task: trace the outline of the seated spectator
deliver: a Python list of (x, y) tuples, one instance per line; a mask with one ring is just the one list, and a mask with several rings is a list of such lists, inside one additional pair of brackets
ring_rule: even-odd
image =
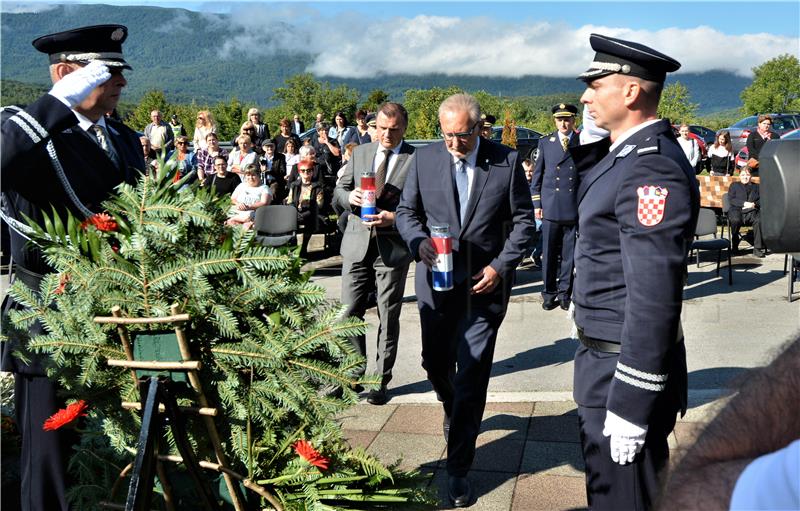
[(697, 140), (690, 136), (690, 130), (688, 124), (681, 124), (679, 128), (679, 136), (677, 139), (687, 158), (692, 167), (696, 168), (701, 156), (701, 151)]
[(248, 112), (248, 119), (254, 128), (253, 137), (253, 143), (256, 148), (261, 147), (265, 140), (270, 139), (270, 132), (268, 126), (262, 122), (260, 111), (256, 108), (250, 108)]
[(158, 168), (158, 163), (155, 152), (152, 150), (149, 139), (145, 136), (141, 136), (140, 141), (142, 146), (145, 165), (146, 169), (139, 169), (145, 172), (145, 170), (149, 173), (153, 172), (157, 172)]
[(244, 174), (244, 181), (239, 184), (231, 195), (232, 206), (229, 217), (225, 224), (231, 226), (240, 225), (245, 229), (249, 229), (252, 227), (255, 214), (255, 210), (262, 206), (268, 205), (271, 201), (271, 197), (269, 189), (261, 183), (258, 169), (255, 164), (249, 164), (245, 167)]
[(229, 155), (228, 151), (220, 147), (217, 134), (215, 132), (211, 132), (206, 135), (205, 149), (198, 149), (195, 145), (195, 161), (198, 172), (209, 176), (215, 173), (214, 162), (215, 158), (219, 156), (227, 160)]
[(340, 111), (335, 114), (334, 119), (335, 124), (330, 128), (328, 134), (329, 138), (336, 140), (340, 148), (344, 147), (347, 144), (353, 142), (357, 142), (357, 137), (356, 130), (352, 127), (348, 125), (346, 117), (344, 113)]
[(194, 172), (194, 153), (188, 151), (188, 137), (184, 136), (179, 136), (175, 141), (175, 150), (171, 151), (167, 157), (167, 161), (174, 161), (174, 165), (178, 168), (174, 176), (173, 181), (176, 182), (190, 173)]
[(299, 177), (298, 166), (301, 160), (310, 160), (315, 162), (314, 171), (312, 175), (312, 181), (316, 182), (319, 181), (320, 175), (320, 167), (316, 160), (316, 152), (312, 146), (302, 146), (300, 150), (298, 163), (291, 167), (287, 167), (286, 181), (288, 185), (300, 178)]
[(315, 166), (312, 160), (302, 160), (299, 164), (299, 179), (291, 183), (286, 203), (295, 206), (298, 212), (298, 223), (303, 234), (300, 254), (301, 258), (307, 256), (307, 248), (312, 234), (318, 230), (319, 213), (324, 204), (324, 192), (320, 183), (311, 181)]
[(367, 111), (361, 109), (356, 112), (356, 142), (359, 144), (365, 144), (370, 143), (372, 139), (369, 133), (369, 128), (367, 124)]
[(243, 179), (242, 173), (246, 166), (250, 164), (255, 164), (258, 158), (258, 154), (253, 149), (251, 138), (247, 135), (240, 135), (237, 139), (238, 148), (231, 151), (231, 152), (228, 158), (228, 172), (231, 172)]
[(300, 142), (299, 137), (291, 132), (291, 127), (290, 122), (284, 118), (280, 120), (279, 127), (280, 134), (276, 135), (274, 142), (275, 142), (276, 151), (283, 154), (285, 150), (285, 145), (287, 141), (291, 140), (295, 142), (295, 146), (299, 148)]
[[(300, 144), (293, 139), (288, 139), (285, 144), (283, 153), (285, 158), (287, 171), (294, 165), (299, 161), (300, 157), (298, 151)], [(277, 143), (276, 145), (276, 151), (277, 149)]]
[(718, 134), (714, 143), (710, 147), (708, 151), (710, 170), (710, 175), (715, 176), (724, 176), (733, 174), (734, 166), (734, 157), (729, 132), (723, 130)]
[(174, 139), (176, 139), (180, 136), (186, 136), (186, 132), (184, 126), (180, 122), (176, 114), (172, 114), (169, 124), (170, 129), (172, 130)]
[(211, 112), (206, 110), (200, 110), (197, 115), (196, 125), (193, 137), (193, 143), (195, 151), (206, 148), (208, 134), (216, 132), (216, 125), (213, 119)]
[(253, 125), (250, 121), (245, 121), (240, 128), (239, 134), (231, 141), (232, 145), (235, 146), (238, 144), (238, 138), (243, 135), (245, 135), (249, 137), (254, 151), (260, 155), (261, 147), (255, 145), (255, 129)]
[(274, 202), (282, 202), (286, 194), (286, 183), (285, 179), (286, 173), (286, 163), (284, 155), (276, 152), (275, 143), (268, 139), (262, 146), (263, 151), (263, 155), (259, 160), (262, 183), (270, 187)]
[(235, 190), (242, 182), (238, 176), (227, 172), (227, 162), (225, 157), (218, 156), (214, 158), (212, 166), (216, 170), (211, 176), (198, 172), (198, 176), (201, 187), (209, 186), (215, 189), (217, 195), (232, 194)]
[(780, 138), (779, 134), (772, 130), (772, 118), (768, 115), (758, 115), (757, 122), (757, 129), (750, 132), (746, 141), (746, 146), (748, 150), (748, 159), (747, 166), (750, 167), (752, 173), (757, 174), (759, 165), (759, 160), (760, 150), (767, 141), (772, 140), (776, 140)]
[(152, 110), (151, 117), (152, 122), (145, 127), (144, 134), (150, 141), (151, 148), (157, 152), (167, 152), (173, 148), (173, 134), (167, 123), (163, 122), (160, 110)]
[(738, 251), (738, 247), (741, 240), (739, 233), (740, 229), (743, 225), (752, 226), (753, 236), (754, 256), (761, 258), (765, 257), (765, 248), (760, 228), (760, 201), (758, 184), (751, 182), (751, 172), (746, 166), (739, 174), (739, 182), (735, 182), (730, 185), (728, 192), (730, 207), (728, 214), (733, 241), (733, 251)]

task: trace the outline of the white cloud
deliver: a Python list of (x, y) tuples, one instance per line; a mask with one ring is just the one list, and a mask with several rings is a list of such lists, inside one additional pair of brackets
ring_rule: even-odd
[(682, 62), (681, 72), (702, 72), (714, 69), (731, 71), (749, 77), (752, 68), (783, 53), (800, 54), (798, 38), (762, 33), (728, 35), (706, 25), (688, 29), (674, 28), (650, 31), (616, 27), (585, 25), (577, 28), (558, 23), (510, 23), (486, 17), (467, 18), (419, 15), (412, 18), (397, 17), (383, 20), (372, 20), (352, 12), (324, 18), (318, 11), (296, 4), (273, 5), (269, 10), (255, 4), (238, 4), (231, 12), (230, 21), (234, 34), (221, 45), (220, 56), (230, 58), (243, 50), (251, 56), (275, 56), (300, 48), (313, 56), (306, 69), (316, 75), (358, 78), (387, 74), (417, 74), (439, 73), (455, 75), (519, 77), (526, 75), (539, 75), (555, 77), (575, 76), (584, 71), (594, 55), (588, 43), (590, 33), (599, 33), (644, 43)]
[(38, 2), (4, 2), (0, 2), (0, 12), (11, 14), (28, 13), (38, 13), (47, 11), (58, 7), (58, 5)]

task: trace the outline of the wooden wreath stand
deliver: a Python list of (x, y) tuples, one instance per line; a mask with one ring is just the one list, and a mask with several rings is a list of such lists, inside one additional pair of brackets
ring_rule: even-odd
[[(265, 499), (278, 511), (283, 511), (280, 502), (263, 487), (228, 468), (219, 435), (213, 419), (218, 415), (218, 409), (210, 404), (202, 387), (199, 372), (201, 363), (192, 359), (187, 338), (182, 325), (191, 319), (188, 314), (180, 313), (178, 305), (172, 305), (170, 317), (124, 318), (119, 307), (112, 307), (110, 317), (94, 317), (94, 323), (115, 324), (126, 355), (126, 360), (108, 359), (108, 366), (129, 368), (135, 384), (140, 390), (141, 402), (122, 402), (122, 408), (142, 411), (142, 423), (135, 460), (122, 470), (111, 491), (110, 500), (114, 500), (116, 493), (128, 474), (131, 478), (125, 506), (108, 501), (100, 503), (104, 508), (131, 511), (149, 511), (156, 474), (161, 482), (166, 508), (170, 511), (175, 511), (175, 501), (163, 462), (184, 463), (192, 479), (204, 508), (215, 511), (220, 509), (202, 475), (201, 468), (216, 471), (222, 474), (236, 511), (245, 511), (245, 507), (237, 490), (238, 482)], [(134, 359), (134, 345), (125, 325), (156, 325), (173, 324), (181, 361), (139, 360)], [(187, 415), (201, 417), (214, 450), (216, 462), (197, 460), (189, 443), (184, 422)], [(179, 406), (176, 401), (171, 374), (186, 375), (198, 406)], [(158, 445), (165, 422), (169, 422), (180, 456), (158, 454)], [(148, 375), (140, 377), (136, 371), (147, 371)]]

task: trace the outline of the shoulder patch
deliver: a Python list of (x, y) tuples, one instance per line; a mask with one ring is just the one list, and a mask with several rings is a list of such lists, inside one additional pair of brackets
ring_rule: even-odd
[(642, 155), (640, 154), (658, 153), (660, 148), (657, 145), (655, 146), (646, 147), (638, 149), (636, 153)]
[(621, 151), (617, 154), (616, 158), (623, 158), (629, 154), (636, 146), (635, 144), (628, 144), (623, 147)]
[(637, 192), (638, 199), (637, 216), (640, 223), (648, 228), (657, 225), (663, 220), (666, 201), (669, 192), (666, 187), (662, 187), (650, 185), (638, 187)]

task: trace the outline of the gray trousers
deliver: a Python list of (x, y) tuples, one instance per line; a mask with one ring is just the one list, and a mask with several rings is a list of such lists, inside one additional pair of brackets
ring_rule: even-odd
[[(345, 315), (363, 320), (369, 293), (375, 289), (377, 296), (377, 306), (379, 321), (376, 351), (377, 374), (382, 375), (382, 385), (386, 386), (392, 377), (392, 369), (396, 359), (399, 336), (399, 320), (408, 268), (408, 263), (393, 268), (385, 265), (380, 257), (375, 239), (371, 239), (367, 253), (362, 261), (354, 261), (343, 257), (342, 270), (342, 288), (341, 301), (346, 307)], [(367, 357), (366, 335), (360, 335), (349, 338), (353, 345), (362, 356)], [(359, 372), (363, 375), (366, 369), (366, 364)]]

